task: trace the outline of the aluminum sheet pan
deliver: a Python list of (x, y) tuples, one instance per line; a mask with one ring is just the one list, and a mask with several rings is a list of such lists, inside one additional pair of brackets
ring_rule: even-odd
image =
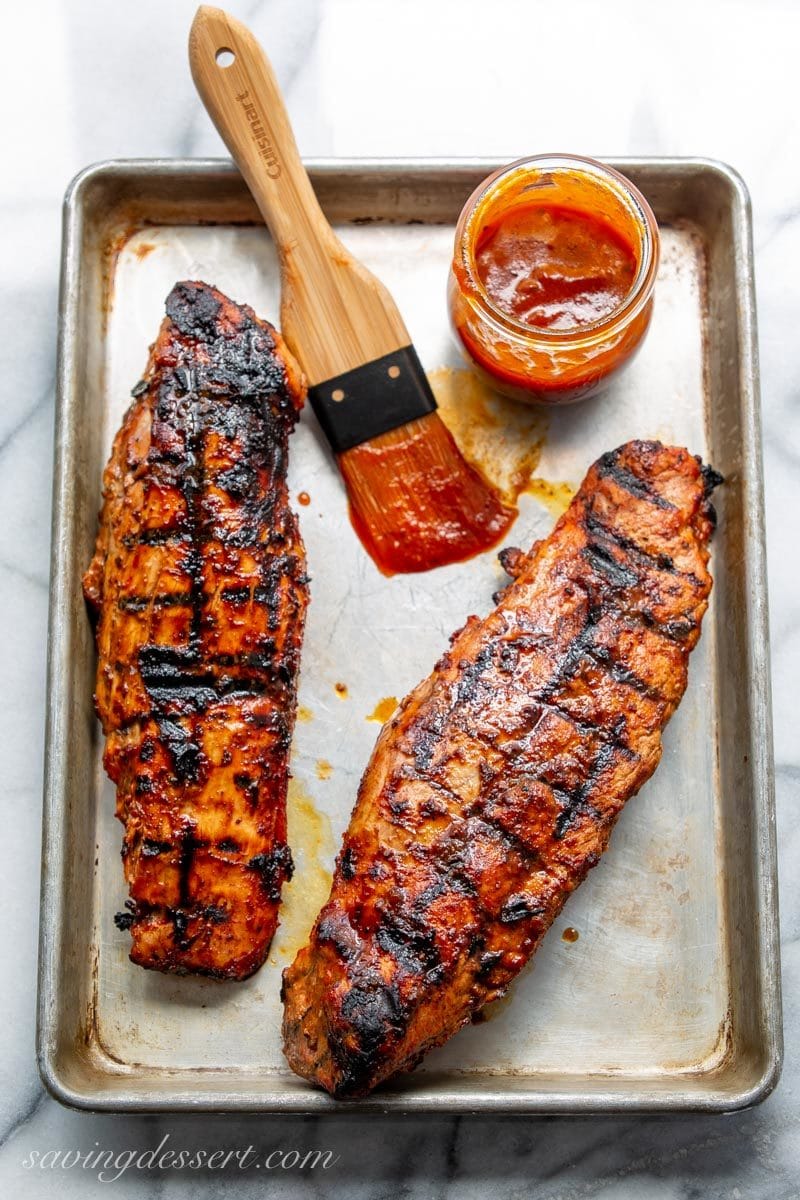
[[(741, 180), (721, 164), (697, 160), (615, 161), (648, 195), (662, 228), (663, 249), (653, 327), (639, 358), (605, 398), (544, 415), (504, 404), (497, 409), (507, 470), (540, 442), (541, 454), (509, 540), (524, 546), (550, 530), (556, 510), (598, 454), (631, 437), (655, 437), (689, 446), (726, 475), (713, 551), (714, 592), (683, 703), (666, 732), (663, 765), (623, 814), (604, 860), (579, 889), (508, 996), (408, 1075), (349, 1109), (532, 1112), (738, 1108), (764, 1098), (780, 1071), (781, 1039), (763, 513), (749, 204)], [(92, 708), (94, 650), (79, 585), (95, 536), (102, 466), (176, 278), (202, 278), (277, 321), (278, 277), (274, 249), (237, 171), (216, 161), (128, 161), (89, 167), (66, 195), (56, 452), (38, 1034), (40, 1069), (49, 1089), (66, 1103), (95, 1109), (329, 1111), (337, 1104), (288, 1072), (280, 1047), (280, 974), (304, 939), (327, 892), (333, 858), (379, 726), (371, 717), (427, 674), (454, 631), (471, 612), (486, 613), (502, 575), (494, 553), (422, 575), (384, 579), (366, 557), (348, 522), (340, 480), (310, 412), (306, 410), (291, 444), (290, 491), (311, 496), (299, 509), (312, 577), (290, 795), (290, 838), (297, 865), (267, 965), (242, 984), (161, 976), (128, 962), (129, 935), (112, 922), (125, 900), (113, 790), (101, 767), (102, 739)], [(448, 330), (443, 296), (456, 216), (468, 194), (495, 162), (327, 162), (311, 164), (311, 179), (345, 243), (390, 286), (425, 364), (440, 380), (462, 365)], [(461, 436), (481, 426), (470, 414)]]

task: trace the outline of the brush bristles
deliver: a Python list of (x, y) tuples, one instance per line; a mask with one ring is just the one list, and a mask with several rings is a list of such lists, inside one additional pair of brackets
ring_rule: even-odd
[(452, 436), (436, 413), (408, 423), (343, 453), (338, 460), (349, 497), (353, 526), (374, 560), (384, 573), (412, 572), (461, 561), (497, 543), (517, 513), (506, 506), (481, 474), (463, 458)]

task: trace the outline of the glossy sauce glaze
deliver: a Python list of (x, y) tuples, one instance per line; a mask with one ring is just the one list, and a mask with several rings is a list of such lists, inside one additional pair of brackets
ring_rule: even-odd
[(475, 257), (479, 278), (495, 305), (515, 319), (533, 327), (566, 330), (596, 322), (616, 310), (630, 291), (638, 269), (635, 251), (628, 241), (607, 222), (588, 212), (557, 206), (536, 205), (517, 208), (482, 229), (476, 244)]
[(600, 456), (550, 537), (502, 559), (512, 581), (486, 618), (470, 617), (429, 675), (408, 695), (383, 730), (361, 782), (355, 807), (336, 864), (331, 892), (306, 945), (283, 976), (285, 1053), (293, 1070), (340, 1098), (362, 1096), (465, 1026), (479, 1008), (505, 994), (575, 889), (600, 859), (621, 809), (649, 778), (661, 758), (661, 733), (686, 688), (689, 653), (697, 641), (712, 582), (707, 567), (714, 514), (708, 497), (718, 478), (686, 449), (634, 441)]

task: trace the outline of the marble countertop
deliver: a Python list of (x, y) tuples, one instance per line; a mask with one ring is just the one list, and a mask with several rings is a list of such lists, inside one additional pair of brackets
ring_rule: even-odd
[(108, 1185), (89, 1170), (34, 1170), (31, 1155), (55, 1148), (153, 1148), (168, 1134), (174, 1146), (332, 1148), (340, 1159), (329, 1171), (253, 1173), (130, 1170), (114, 1186), (133, 1196), (216, 1195), (228, 1186), (238, 1195), (457, 1196), (596, 1197), (790, 1197), (800, 1195), (800, 1061), (796, 1046), (800, 1025), (798, 844), (800, 823), (800, 746), (788, 696), (800, 672), (800, 585), (794, 505), (800, 501), (800, 352), (797, 274), (800, 263), (800, 124), (796, 118), (796, 53), (800, 38), (800, 7), (791, 0), (676, 0), (668, 6), (616, 1), (574, 0), (569, 6), (499, 0), (490, 6), (465, 0), (243, 0), (233, 8), (265, 42), (285, 90), (301, 148), (306, 155), (451, 155), (508, 156), (562, 148), (602, 155), (695, 154), (726, 160), (742, 172), (753, 198), (761, 354), (781, 888), (786, 1064), (778, 1090), (755, 1110), (724, 1117), (482, 1119), (436, 1117), (299, 1119), (96, 1116), (68, 1111), (44, 1094), (35, 1068), (34, 1035), (53, 406), (61, 196), (68, 181), (84, 164), (108, 157), (220, 155), (222, 146), (195, 97), (184, 57), (194, 0), (111, 5), (95, 0), (42, 0), (6, 13), (3, 95), (2, 263), (2, 405), (0, 409), (0, 586), (4, 619), (2, 712), (5, 820), (0, 937), (0, 1178), (4, 1194), (25, 1197), (95, 1195)]

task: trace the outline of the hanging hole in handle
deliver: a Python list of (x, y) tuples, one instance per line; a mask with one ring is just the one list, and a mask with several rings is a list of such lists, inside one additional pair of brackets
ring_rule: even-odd
[(226, 47), (221, 47), (216, 51), (215, 58), (217, 65), (221, 68), (225, 69), (233, 65), (236, 59), (234, 52)]

